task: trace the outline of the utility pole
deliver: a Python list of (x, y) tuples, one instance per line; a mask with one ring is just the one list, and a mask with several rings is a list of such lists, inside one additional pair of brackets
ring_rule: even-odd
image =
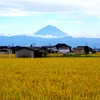
[(86, 45), (87, 47), (87, 42)]

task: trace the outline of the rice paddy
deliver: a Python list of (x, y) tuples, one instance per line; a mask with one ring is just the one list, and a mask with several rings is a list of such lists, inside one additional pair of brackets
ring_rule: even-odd
[(7, 58), (2, 57), (1, 59), (0, 57), (0, 100), (99, 100), (100, 98), (100, 59), (99, 57), (95, 58), (91, 57), (86, 58), (82, 57), (76, 58), (32, 58), (23, 58), (5, 57)]

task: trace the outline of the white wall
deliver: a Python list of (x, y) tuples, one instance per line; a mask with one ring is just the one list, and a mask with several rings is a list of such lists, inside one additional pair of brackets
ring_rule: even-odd
[(59, 52), (63, 53), (67, 53), (71, 51), (70, 50), (69, 48), (64, 49), (62, 48), (63, 49), (59, 48)]

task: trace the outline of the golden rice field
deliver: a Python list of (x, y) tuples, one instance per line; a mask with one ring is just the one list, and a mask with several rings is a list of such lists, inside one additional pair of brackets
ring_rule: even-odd
[(43, 58), (11, 58), (7, 57), (9, 58), (0, 58), (0, 100), (100, 100), (100, 59), (99, 57), (95, 58), (90, 57), (88, 58)]

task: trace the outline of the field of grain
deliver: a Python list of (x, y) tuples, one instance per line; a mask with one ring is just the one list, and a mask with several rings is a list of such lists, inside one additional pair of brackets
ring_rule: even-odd
[(34, 58), (11, 58), (7, 57), (9, 58), (0, 58), (0, 100), (100, 100), (100, 58), (90, 58), (92, 57), (86, 58)]

